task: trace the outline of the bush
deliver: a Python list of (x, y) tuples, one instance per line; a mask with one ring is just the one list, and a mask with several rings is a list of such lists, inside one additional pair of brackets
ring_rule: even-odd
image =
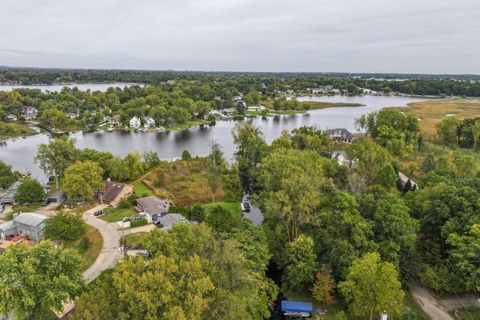
[(146, 219), (141, 219), (139, 220), (134, 220), (130, 222), (130, 227), (136, 227), (143, 226), (149, 223), (148, 222)]
[(85, 237), (83, 237), (80, 243), (79, 248), (81, 252), (85, 252), (86, 251), (90, 248), (91, 244), (91, 242), (89, 238)]
[(125, 209), (129, 208), (132, 204), (128, 200), (124, 199), (122, 199), (117, 206), (117, 208), (121, 209)]

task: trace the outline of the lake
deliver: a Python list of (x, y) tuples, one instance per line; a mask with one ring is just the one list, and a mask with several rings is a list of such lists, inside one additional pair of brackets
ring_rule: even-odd
[[(232, 159), (235, 148), (231, 133), (236, 121), (218, 121), (215, 126), (200, 128), (193, 128), (182, 131), (158, 133), (150, 132), (127, 133), (117, 132), (89, 133), (77, 132), (69, 135), (76, 140), (76, 147), (81, 148), (90, 148), (102, 151), (109, 151), (116, 155), (124, 156), (130, 151), (136, 150), (141, 153), (148, 151), (156, 151), (162, 159), (166, 160), (181, 156), (183, 150), (188, 149), (192, 155), (205, 155), (209, 153), (209, 145), (213, 139), (220, 144), (227, 159)], [(310, 111), (306, 114), (271, 117), (264, 120), (259, 117), (247, 120), (261, 129), (267, 142), (270, 142), (279, 136), (285, 130), (289, 131), (302, 126), (314, 126), (320, 129), (345, 128), (355, 132), (355, 120), (364, 114), (390, 106), (404, 106), (411, 102), (425, 100), (421, 98), (386, 96), (356, 96), (352, 97), (340, 96), (323, 96), (321, 97), (300, 97), (299, 101), (312, 100), (330, 102), (339, 102), (360, 103), (366, 105), (361, 107), (336, 107)], [(22, 171), (27, 170), (31, 171), (33, 176), (43, 181), (45, 180), (45, 175), (33, 161), (39, 144), (49, 142), (50, 136), (43, 134), (32, 136), (7, 140), (5, 145), (0, 145), (0, 159), (10, 164), (16, 169)]]
[(74, 88), (75, 86), (78, 90), (83, 91), (88, 91), (86, 90), (94, 91), (98, 91), (105, 92), (110, 87), (117, 87), (122, 88), (126, 86), (130, 86), (135, 84), (127, 83), (86, 83), (84, 84), (73, 84), (51, 85), (0, 85), (0, 91), (11, 91), (15, 89), (38, 89), (44, 92), (57, 92), (61, 91), (65, 87)]

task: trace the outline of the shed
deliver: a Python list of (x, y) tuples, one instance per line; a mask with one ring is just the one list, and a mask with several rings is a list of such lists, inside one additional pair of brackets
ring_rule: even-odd
[(290, 301), (285, 300), (281, 301), (281, 311), (284, 316), (290, 316), (307, 318), (312, 316), (313, 310), (313, 305), (311, 302), (307, 302), (291, 301)]

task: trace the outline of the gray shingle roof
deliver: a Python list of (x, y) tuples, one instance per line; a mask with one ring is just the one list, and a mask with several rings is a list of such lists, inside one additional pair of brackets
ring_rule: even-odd
[(39, 225), (47, 219), (47, 217), (40, 214), (27, 212), (28, 213), (22, 213), (17, 216), (13, 219), (14, 222), (19, 223), (30, 226), (35, 227)]

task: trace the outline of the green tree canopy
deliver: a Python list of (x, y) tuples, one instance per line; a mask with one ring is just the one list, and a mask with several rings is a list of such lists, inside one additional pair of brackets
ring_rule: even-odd
[(52, 217), (46, 220), (45, 225), (45, 234), (52, 239), (57, 240), (64, 240), (71, 241), (79, 239), (85, 233), (86, 229), (86, 225), (82, 218), (81, 214), (69, 213), (65, 211), (61, 210)]
[(379, 317), (382, 312), (386, 311), (389, 316), (393, 317), (401, 315), (404, 294), (401, 288), (396, 269), (394, 265), (388, 262), (384, 262), (380, 259), (380, 255), (376, 253), (368, 253), (353, 262), (348, 274), (347, 279), (339, 284), (340, 291), (349, 304), (350, 313), (358, 317), (373, 319)]
[(63, 189), (67, 194), (69, 198), (75, 198), (79, 197), (88, 200), (94, 199), (95, 191), (100, 190), (104, 187), (103, 178), (102, 180), (103, 169), (95, 162), (88, 160), (83, 162), (78, 161), (74, 164), (68, 167), (65, 171), (65, 176), (63, 185)]
[(45, 193), (44, 189), (40, 183), (36, 180), (31, 178), (24, 178), (18, 188), (14, 198), (17, 203), (38, 203), (42, 202), (45, 198)]
[(4, 254), (0, 255), (0, 314), (5, 315), (13, 310), (17, 319), (41, 319), (50, 315), (52, 311), (62, 311), (64, 303), (74, 298), (82, 290), (83, 282), (81, 257), (72, 249), (66, 249), (62, 246), (54, 248), (50, 241), (43, 241), (30, 249), (22, 245), (18, 246), (10, 245)]

